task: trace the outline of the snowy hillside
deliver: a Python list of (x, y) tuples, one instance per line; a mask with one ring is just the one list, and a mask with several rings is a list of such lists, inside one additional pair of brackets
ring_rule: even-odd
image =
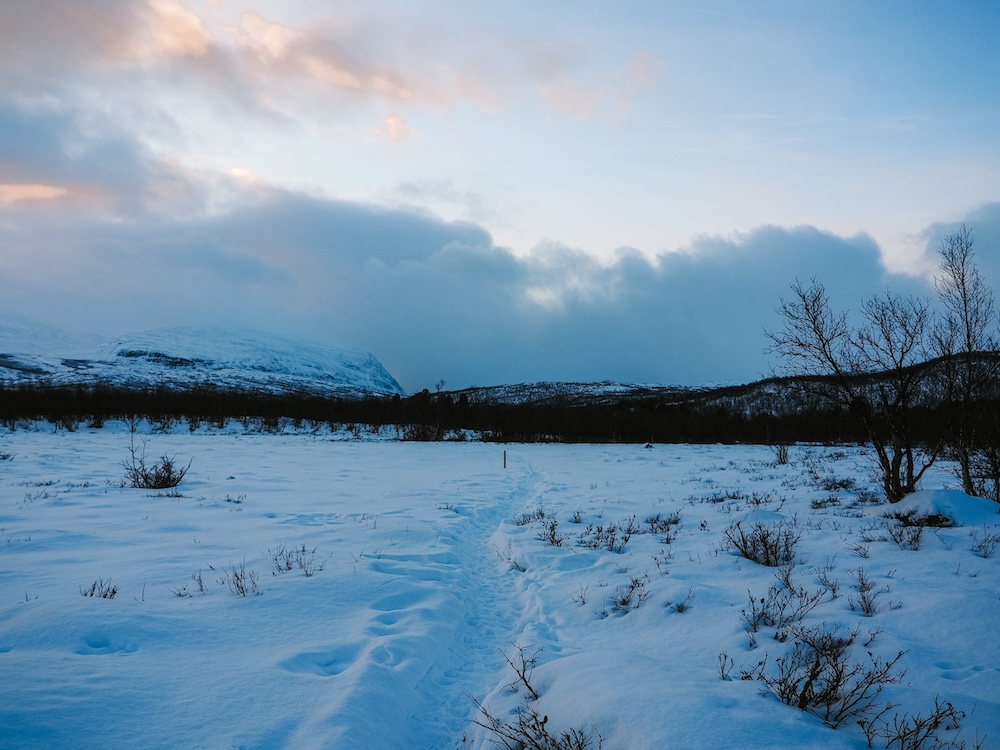
[(651, 398), (670, 400), (679, 397), (692, 397), (706, 392), (710, 387), (687, 388), (683, 387), (618, 383), (610, 380), (592, 383), (568, 382), (543, 382), (480, 387), (474, 387), (454, 392), (451, 395), (465, 395), (470, 403), (560, 405), (599, 405), (617, 402), (621, 399), (636, 400)]
[(0, 325), (0, 383), (43, 382), (58, 385), (88, 384), (98, 382), (127, 387), (165, 386), (184, 389), (209, 384), (224, 388), (273, 392), (305, 391), (345, 397), (403, 394), (403, 389), (372, 354), (302, 343), (258, 332), (197, 328), (158, 329), (102, 342), (94, 336), (78, 336), (35, 324)]

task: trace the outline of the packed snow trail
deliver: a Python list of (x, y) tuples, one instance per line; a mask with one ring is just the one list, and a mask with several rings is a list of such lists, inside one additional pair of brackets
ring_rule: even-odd
[(403, 549), (399, 543), (390, 551), (381, 550), (367, 559), (367, 569), (379, 575), (368, 610), (367, 641), (353, 658), (361, 672), (355, 679), (356, 689), (348, 699), (349, 704), (381, 707), (377, 717), (340, 710), (330, 716), (331, 747), (350, 748), (394, 747), (443, 748), (459, 745), (476, 712), (470, 696), (481, 696), (494, 686), (503, 664), (499, 649), (509, 647), (516, 613), (514, 584), (498, 551), (491, 542), (499, 523), (533, 503), (537, 481), (530, 468), (513, 461), (493, 490), (477, 479), (456, 479), (446, 482), (434, 507), (441, 513), (438, 523), (418, 535), (411, 532)]
[[(36, 690), (11, 692), (1, 687), (0, 733), (8, 747), (104, 747), (111, 735), (123, 746), (281, 748), (445, 748), (459, 743), (476, 714), (470, 695), (483, 696), (502, 676), (500, 649), (509, 645), (516, 612), (512, 578), (491, 542), (499, 523), (532, 503), (536, 481), (529, 468), (514, 462), (504, 470), (501, 447), (479, 444), (333, 443), (321, 436), (189, 433), (143, 435), (150, 455), (168, 454), (194, 461), (179, 493), (157, 493), (118, 486), (129, 433), (114, 428), (61, 435), (19, 433), (17, 460), (4, 463), (13, 512), (2, 516), (8, 572), (0, 572), (0, 651), (8, 674), (28, 675)], [(279, 548), (314, 554), (314, 574), (275, 571), (273, 557)], [(240, 567), (257, 575), (260, 596), (235, 597), (224, 580)], [(82, 598), (79, 591), (97, 578), (112, 579), (122, 592), (113, 600)], [(149, 711), (183, 718), (168, 736), (148, 737)], [(103, 732), (77, 732), (83, 717), (97, 715), (108, 704), (120, 709), (102, 719)], [(54, 572), (53, 559), (80, 566), (68, 579)], [(55, 444), (65, 457), (51, 470)]]

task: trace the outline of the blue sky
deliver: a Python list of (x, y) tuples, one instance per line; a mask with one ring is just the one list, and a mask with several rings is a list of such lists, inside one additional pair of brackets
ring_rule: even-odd
[(700, 2), (540, 3), (169, 0), (40, 1), (0, 4), (0, 313), (112, 335), (153, 327), (199, 324), (250, 327), (374, 352), (408, 390), (540, 380), (619, 380), (686, 384), (751, 380), (771, 372), (763, 329), (778, 326), (774, 308), (792, 280), (817, 275), (845, 307), (886, 288), (927, 294), (939, 237), (965, 222), (975, 233), (978, 260), (994, 286), (1000, 286), (1000, 6), (993, 2)]

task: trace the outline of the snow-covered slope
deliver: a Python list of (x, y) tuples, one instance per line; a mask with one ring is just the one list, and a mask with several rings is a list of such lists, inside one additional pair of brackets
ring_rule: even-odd
[(0, 383), (41, 382), (62, 385), (99, 382), (128, 387), (164, 386), (181, 389), (210, 384), (220, 387), (275, 392), (301, 391), (348, 397), (403, 394), (402, 388), (375, 357), (368, 353), (293, 341), (265, 333), (204, 328), (159, 329), (121, 337), (105, 342), (90, 336), (78, 336), (36, 324), (0, 325)]
[(602, 381), (597, 383), (565, 382), (541, 382), (470, 388), (454, 392), (453, 395), (465, 395), (471, 403), (488, 403), (517, 405), (521, 404), (576, 405), (596, 405), (613, 403), (621, 399), (638, 400), (646, 398), (671, 399), (681, 396), (689, 396), (706, 392), (706, 387), (688, 387), (622, 383), (610, 381)]

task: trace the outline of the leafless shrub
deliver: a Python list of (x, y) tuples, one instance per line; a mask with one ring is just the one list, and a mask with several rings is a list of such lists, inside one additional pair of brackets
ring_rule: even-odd
[[(530, 682), (534, 669), (537, 665), (539, 655), (542, 651), (542, 647), (523, 646), (518, 643), (513, 643), (515, 653), (509, 655), (500, 648), (500, 652), (507, 664), (515, 672), (515, 680), (507, 686), (511, 693), (517, 693), (523, 686), (532, 701), (537, 701), (540, 697)], [(526, 655), (527, 650), (534, 648), (530, 657)]]
[(190, 460), (187, 465), (182, 467), (175, 463), (174, 457), (164, 455), (156, 462), (152, 464), (147, 464), (144, 441), (141, 450), (136, 449), (133, 435), (130, 441), (130, 456), (120, 464), (125, 470), (124, 484), (132, 488), (149, 489), (168, 489), (178, 486), (192, 465)]
[(315, 552), (316, 554), (316, 548), (307, 551), (306, 545), (304, 543), (296, 552), (296, 565), (303, 572), (306, 577), (312, 577), (316, 572), (324, 569), (325, 563), (316, 561)]
[(811, 592), (794, 584), (791, 579), (791, 567), (785, 569), (777, 584), (771, 586), (763, 597), (754, 597), (748, 589), (748, 606), (740, 612), (741, 619), (747, 627), (749, 633), (756, 633), (763, 626), (776, 628), (775, 639), (782, 642), (787, 639), (786, 629), (791, 625), (800, 621), (821, 602), (824, 594), (823, 590)]
[[(502, 750), (586, 750), (592, 746), (595, 738), (582, 729), (574, 728), (553, 735), (548, 729), (549, 717), (540, 713), (533, 704), (539, 700), (539, 694), (530, 681), (541, 648), (534, 650), (530, 657), (526, 655), (527, 648), (515, 643), (516, 653), (509, 655), (501, 650), (504, 659), (515, 673), (516, 677), (509, 687), (516, 693), (523, 688), (523, 703), (516, 709), (513, 721), (507, 722), (500, 720), (475, 697), (469, 696), (478, 709), (481, 717), (474, 720), (476, 724), (492, 733), (494, 746)], [(603, 737), (595, 730), (598, 750), (603, 747)]]
[(957, 730), (966, 716), (964, 712), (957, 709), (949, 702), (942, 703), (937, 695), (934, 700), (934, 707), (926, 716), (919, 714), (896, 714), (890, 723), (880, 715), (870, 720), (858, 722), (866, 736), (870, 747), (876, 738), (884, 739), (886, 748), (899, 748), (899, 750), (963, 750), (966, 743), (955, 740), (943, 740), (937, 736), (940, 730), (951, 731)]
[(691, 607), (690, 603), (694, 598), (693, 588), (689, 587), (685, 596), (679, 602), (667, 602), (666, 606), (673, 611), (677, 613), (684, 613)]
[(837, 599), (840, 586), (839, 580), (832, 578), (832, 573), (834, 569), (833, 560), (828, 560), (824, 567), (816, 569), (816, 579), (819, 584), (829, 591), (832, 599)]
[(976, 554), (986, 559), (992, 556), (1000, 543), (1000, 533), (996, 533), (990, 532), (984, 529), (981, 536), (978, 531), (971, 532), (971, 550)]
[(724, 533), (726, 539), (743, 557), (763, 565), (774, 567), (793, 562), (794, 558), (794, 548), (802, 534), (795, 525), (782, 521), (769, 523), (736, 521)]
[(305, 544), (295, 547), (288, 547), (282, 543), (273, 550), (268, 550), (267, 553), (275, 568), (271, 575), (277, 575), (292, 571), (297, 568), (302, 570), (308, 578), (316, 572), (323, 569), (324, 565), (322, 562), (317, 563), (315, 556), (316, 549), (309, 550)]
[(526, 569), (514, 556), (511, 543), (508, 541), (507, 547), (502, 550), (498, 547), (494, 546), (499, 558), (508, 564), (509, 568), (522, 573), (526, 571)]
[(112, 584), (111, 579), (104, 581), (101, 577), (93, 582), (91, 586), (86, 589), (80, 587), (81, 596), (109, 599), (113, 599), (119, 591), (118, 586)]
[(545, 515), (545, 510), (540, 505), (532, 511), (519, 514), (512, 519), (515, 526), (524, 526), (537, 521), (544, 519)]
[(666, 514), (657, 513), (646, 518), (645, 522), (649, 527), (649, 533), (663, 535), (665, 544), (670, 544), (672, 540), (673, 529), (681, 523), (681, 514), (678, 510), (677, 512)]
[(672, 550), (661, 549), (658, 554), (651, 556), (654, 562), (660, 575), (667, 575), (669, 572), (668, 562), (674, 558), (674, 554)]
[(885, 496), (871, 490), (862, 489), (857, 491), (855, 494), (857, 505), (866, 506), (864, 505), (873, 506), (880, 505), (886, 502)]
[(836, 507), (841, 505), (840, 499), (834, 495), (829, 496), (829, 497), (821, 499), (815, 499), (810, 502), (811, 509), (816, 510), (825, 510), (832, 507)]
[(868, 527), (863, 528), (859, 531), (859, 535), (862, 541), (867, 544), (878, 542), (886, 542), (890, 540), (887, 531), (891, 523), (885, 518), (881, 519), (874, 519)]
[[(192, 580), (195, 584), (199, 592), (203, 595), (207, 593), (200, 571), (192, 576)], [(179, 588), (171, 588), (170, 591), (179, 597), (190, 597), (194, 595), (188, 591), (188, 584), (186, 584)]]
[(904, 674), (894, 669), (905, 652), (899, 652), (894, 658), (886, 660), (867, 652), (867, 661), (850, 663), (847, 651), (856, 637), (854, 631), (843, 638), (835, 631), (820, 627), (809, 629), (798, 628), (794, 632), (795, 643), (791, 651), (783, 657), (775, 660), (776, 669), (769, 673), (764, 665), (755, 674), (766, 686), (767, 690), (784, 703), (814, 714), (830, 727), (836, 728), (847, 722), (870, 721), (871, 717), (883, 715), (892, 706), (878, 707), (879, 696), (886, 685), (899, 683)]
[(287, 547), (283, 543), (274, 550), (268, 550), (267, 553), (274, 565), (275, 569), (273, 574), (281, 574), (294, 570), (295, 550)]
[(245, 569), (245, 561), (236, 566), (231, 566), (231, 570), (228, 571), (223, 567), (223, 575), (219, 580), (220, 583), (225, 584), (229, 587), (230, 591), (239, 596), (246, 597), (250, 595), (258, 596), (262, 593), (259, 588), (258, 581), (258, 574), (254, 571)]
[(897, 526), (893, 525), (887, 529), (888, 535), (900, 548), (914, 551), (919, 550), (923, 532), (926, 526), (918, 525), (901, 525)]
[(640, 577), (631, 576), (628, 584), (618, 586), (615, 592), (611, 597), (611, 603), (613, 611), (624, 614), (636, 609), (644, 602), (650, 598), (651, 594), (646, 589), (646, 584), (650, 581), (647, 574)]
[[(502, 750), (586, 750), (591, 747), (595, 739), (584, 730), (575, 727), (553, 736), (547, 728), (549, 717), (539, 713), (535, 707), (527, 703), (517, 708), (513, 722), (504, 722), (497, 718), (479, 700), (469, 696), (479, 710), (482, 719), (476, 719), (475, 724), (493, 733), (493, 745)], [(595, 730), (598, 750), (603, 747), (603, 738)]]
[(728, 681), (730, 678), (730, 674), (735, 665), (734, 659), (727, 654), (729, 652), (723, 651), (718, 654), (718, 669), (720, 676), (724, 681)]
[(859, 609), (866, 617), (871, 617), (878, 613), (880, 608), (875, 601), (878, 595), (873, 581), (868, 577), (867, 573), (862, 566), (848, 573), (857, 586), (858, 592), (856, 599), (852, 594), (848, 598), (849, 605), (852, 611)]
[(774, 445), (773, 448), (776, 463), (779, 465), (787, 465), (789, 462), (789, 446), (785, 445)]
[(603, 525), (589, 524), (583, 533), (579, 536), (577, 545), (593, 549), (605, 548), (612, 552), (621, 553), (630, 540), (632, 535), (641, 531), (633, 516), (628, 519)]
[(905, 511), (886, 514), (885, 518), (893, 518), (899, 521), (905, 527), (920, 527), (949, 528), (954, 525), (952, 519), (945, 515), (936, 513), (922, 514), (915, 510)]
[(539, 539), (553, 546), (560, 547), (564, 541), (564, 537), (558, 534), (558, 521), (555, 517), (551, 517), (543, 523), (542, 529), (539, 533)]

